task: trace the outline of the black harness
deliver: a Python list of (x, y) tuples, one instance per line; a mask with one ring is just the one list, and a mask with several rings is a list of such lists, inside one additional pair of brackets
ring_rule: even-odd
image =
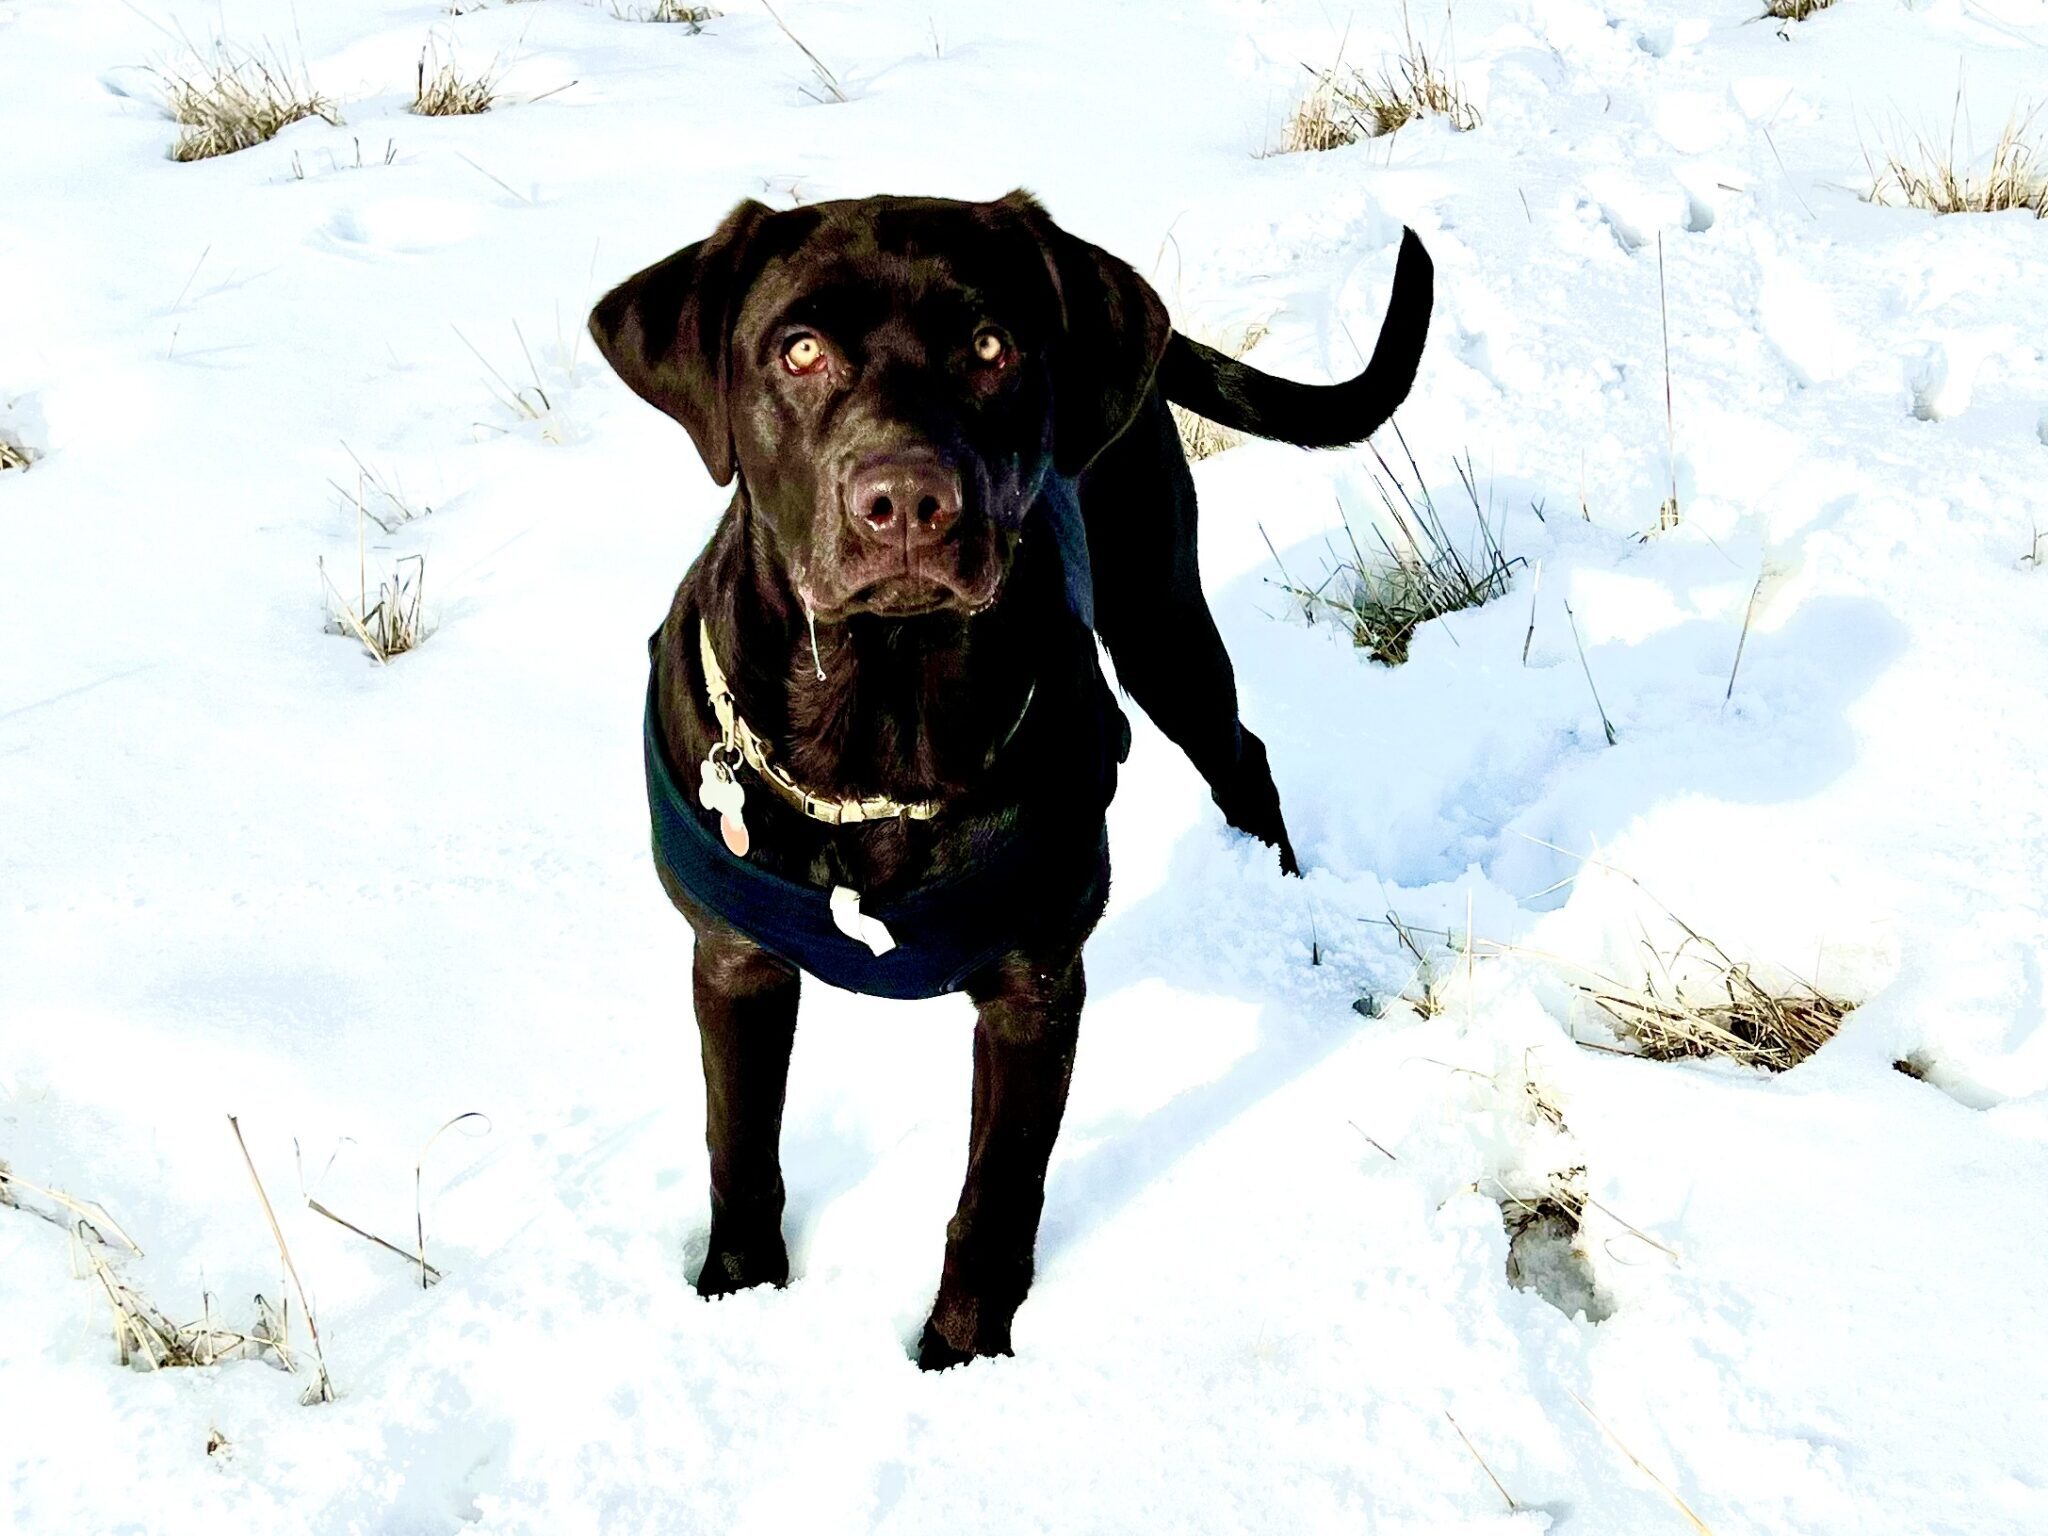
[(1098, 914), (1107, 896), (1109, 869), (1105, 813), (1130, 741), (1129, 727), (1099, 671), (1092, 632), (1092, 590), (1085, 537), (1071, 481), (1050, 480), (1039, 503), (1060, 547), (1086, 717), (1094, 728), (1071, 731), (1061, 755), (1075, 770), (1054, 804), (1031, 802), (970, 868), (861, 910), (883, 923), (896, 946), (880, 955), (837, 925), (828, 892), (780, 876), (728, 851), (712, 816), (685, 787), (663, 745), (652, 666), (643, 723), (644, 754), (654, 850), (659, 861), (694, 900), (768, 951), (835, 987), (896, 1000), (931, 997), (960, 990), (977, 970), (1034, 939), (1069, 933)]

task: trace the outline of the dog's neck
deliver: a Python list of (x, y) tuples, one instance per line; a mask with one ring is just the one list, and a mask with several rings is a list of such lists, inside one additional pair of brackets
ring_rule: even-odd
[(1000, 601), (976, 616), (945, 612), (904, 619), (861, 616), (813, 625), (788, 575), (742, 500), (729, 513), (704, 561), (698, 606), (733, 686), (737, 707), (801, 785), (817, 794), (852, 796), (881, 794), (903, 799), (955, 799), (973, 792), (1018, 724), (1044, 656), (1031, 637), (1031, 610), (1062, 599), (1022, 548)]

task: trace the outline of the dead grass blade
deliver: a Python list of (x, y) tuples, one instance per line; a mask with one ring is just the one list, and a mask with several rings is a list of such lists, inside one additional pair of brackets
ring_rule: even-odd
[(1536, 605), (1540, 587), (1541, 563), (1539, 559), (1534, 565), (1532, 578), (1530, 612), (1521, 654), (1521, 664), (1527, 666), (1536, 626)]
[(1520, 1507), (1488, 1465), (1472, 1441), (1449, 1411), (1445, 1409), (1445, 1417), (1494, 1487), (1503, 1499), (1509, 1511), (1517, 1511)]
[(519, 191), (470, 157), (458, 150), (456, 156), (485, 176), (518, 200), (530, 206), (534, 204), (534, 198)]
[(762, 0), (763, 7), (775, 22), (779, 30), (800, 50), (811, 65), (818, 81), (830, 95), (834, 102), (844, 103), (849, 100), (837, 81), (835, 76), (786, 24), (768, 0)]
[(1689, 1522), (1698, 1536), (1715, 1536), (1711, 1529), (1666, 1482), (1647, 1466), (1615, 1433), (1577, 1392), (1567, 1387), (1567, 1393), (1606, 1435), (1616, 1448), (1665, 1495)]
[(1754, 616), (1765, 575), (1761, 571), (1746, 606), (1744, 620), (1724, 697), (1724, 706), (1730, 701)]
[(427, 1262), (424, 1233), (422, 1188), (424, 1160), (428, 1152), (441, 1135), (455, 1126), (471, 1120), (482, 1120), (484, 1127), (483, 1134), (489, 1134), (490, 1119), (480, 1111), (459, 1114), (445, 1122), (422, 1145), (415, 1167), (416, 1261), (419, 1268), (422, 1288), (426, 1288), (438, 1274)]
[(142, 1256), (142, 1249), (120, 1226), (101, 1204), (19, 1178), (4, 1161), (0, 1161), (0, 1204), (23, 1209), (14, 1191), (19, 1190), (53, 1203), (70, 1213), (73, 1223), (43, 1212), (31, 1212), (58, 1224), (82, 1228), (81, 1235), (98, 1244), (106, 1245), (105, 1233), (110, 1233), (135, 1256)]
[(1664, 386), (1667, 420), (1667, 468), (1669, 480), (1669, 495), (1659, 512), (1659, 528), (1664, 531), (1677, 527), (1681, 519), (1675, 476), (1675, 433), (1670, 358), (1668, 314), (1661, 229), (1657, 235), (1660, 318), (1663, 348)]
[(426, 1263), (415, 1255), (342, 1217), (313, 1197), (307, 1195), (306, 1202), (309, 1209), (369, 1242), (390, 1252), (410, 1265), (417, 1263), (421, 1271), (423, 1287), (439, 1282), (443, 1275), (435, 1266)]
[[(399, 527), (433, 511), (431, 506), (413, 506), (395, 475), (388, 480), (364, 462), (344, 440), (340, 445), (358, 469), (358, 487), (353, 494), (338, 482), (330, 480), (335, 489), (355, 504), (360, 514), (376, 524), (386, 534), (395, 533)], [(382, 508), (382, 512), (369, 510), (372, 499)]]
[(228, 1120), (244, 1159), (281, 1257), (286, 1272), (299, 1299), (314, 1349), (317, 1372), (316, 1382), (306, 1395), (305, 1402), (333, 1402), (336, 1395), (326, 1364), (314, 1314), (307, 1300), (304, 1288), (291, 1257), (281, 1229), (239, 1127), (238, 1118), (230, 1114)]
[(1580, 660), (1602, 723), (1607, 743), (1611, 746), (1618, 745), (1618, 735), (1601, 702), (1597, 690), (1569, 602), (1565, 600), (1564, 605)]

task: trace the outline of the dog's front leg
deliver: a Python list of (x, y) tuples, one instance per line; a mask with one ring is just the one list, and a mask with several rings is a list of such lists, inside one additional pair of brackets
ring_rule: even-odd
[(1047, 1166), (1065, 1107), (1086, 985), (1079, 953), (1047, 964), (1015, 957), (997, 964), (968, 987), (977, 1008), (970, 1145), (966, 1178), (956, 1214), (949, 1226), (941, 1284), (920, 1345), (918, 1364), (935, 1370), (981, 1355), (1010, 1354), (1011, 1321), (1030, 1286)]
[(722, 923), (698, 924), (693, 970), (693, 989), (706, 1089), (706, 1139), (709, 1152), (712, 1219), (707, 1257), (695, 1286), (706, 1298), (763, 1283), (780, 1286), (788, 1281), (788, 1262), (781, 1224), (785, 1196), (779, 1161), (779, 1139), (800, 988), (799, 972)]

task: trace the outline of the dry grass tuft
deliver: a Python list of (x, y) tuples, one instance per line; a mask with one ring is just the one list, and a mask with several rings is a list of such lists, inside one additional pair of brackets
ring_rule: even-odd
[(701, 32), (705, 23), (724, 14), (711, 6), (682, 4), (675, 0), (651, 0), (647, 3), (629, 8), (619, 0), (614, 0), (613, 13), (619, 19), (658, 23), (682, 24), (693, 34)]
[(26, 449), (0, 436), (0, 472), (16, 469), (26, 470), (32, 462), (31, 457)]
[(1389, 127), (1376, 127), (1356, 115), (1340, 86), (1339, 67), (1320, 71), (1310, 70), (1314, 84), (1286, 122), (1281, 153), (1319, 152), (1344, 147), (1366, 137), (1378, 136), (1400, 126), (1398, 120)]
[(1340, 62), (1322, 71), (1310, 69), (1313, 85), (1286, 125), (1281, 152), (1323, 151), (1390, 134), (1417, 117), (1443, 117), (1458, 132), (1478, 127), (1482, 117), (1466, 95), (1454, 69), (1445, 69), (1413, 34), (1404, 0), (1403, 11), (1404, 49), (1374, 77)]
[(1348, 626), (1356, 645), (1387, 666), (1405, 662), (1414, 633), (1424, 624), (1485, 603), (1508, 592), (1514, 567), (1525, 563), (1522, 557), (1507, 558), (1478, 493), (1470, 458), (1455, 466), (1478, 518), (1478, 549), (1462, 553), (1445, 527), (1404, 439), (1400, 440), (1413, 486), (1374, 449), (1381, 473), (1373, 478), (1396, 537), (1374, 528), (1380, 555), (1368, 556), (1345, 516), (1348, 552), (1339, 552), (1322, 580), (1312, 587), (1295, 583), (1282, 566), (1280, 584), (1309, 621), (1328, 616)]
[(1787, 987), (1770, 987), (1757, 980), (1749, 963), (1735, 961), (1717, 944), (1665, 909), (1684, 937), (1668, 955), (1643, 939), (1649, 961), (1640, 987), (1607, 981), (1571, 984), (1605, 1013), (1643, 1055), (1661, 1061), (1720, 1056), (1772, 1072), (1785, 1071), (1805, 1060), (1833, 1037), (1853, 1005), (1795, 977)]
[(302, 68), (296, 77), (283, 59), (238, 51), (217, 43), (205, 58), (195, 54), (189, 65), (156, 71), (163, 90), (166, 110), (183, 127), (170, 152), (173, 161), (188, 162), (236, 152), (267, 141), (291, 123), (317, 116), (334, 125), (341, 121), (332, 103), (314, 91)]
[(151, 1370), (211, 1366), (235, 1359), (272, 1357), (283, 1369), (294, 1370), (288, 1342), (288, 1319), (259, 1293), (254, 1299), (258, 1318), (246, 1331), (231, 1328), (215, 1318), (211, 1294), (202, 1297), (203, 1315), (199, 1321), (176, 1325), (114, 1271), (95, 1248), (85, 1248), (89, 1266), (110, 1304), (119, 1362), (123, 1365)]
[[(1238, 446), (1245, 440), (1244, 435), (1173, 404), (1171, 410), (1186, 458), (1191, 462), (1198, 462)], [(1262, 321), (1246, 327), (1234, 346), (1218, 348), (1241, 360), (1269, 334), (1270, 327)]]
[[(101, 1204), (20, 1178), (0, 1161), (0, 1207), (20, 1210), (65, 1228), (70, 1240), (74, 1275), (95, 1279), (112, 1308), (114, 1336), (121, 1365), (153, 1370), (177, 1367), (207, 1366), (234, 1359), (271, 1356), (286, 1369), (292, 1369), (285, 1319), (260, 1295), (256, 1296), (257, 1319), (246, 1331), (226, 1326), (215, 1314), (213, 1296), (202, 1294), (202, 1319), (186, 1324), (175, 1324), (117, 1272), (107, 1257), (116, 1243), (137, 1259), (143, 1252)], [(23, 1195), (58, 1209), (23, 1203)]]
[(1960, 90), (1946, 144), (1937, 144), (1917, 134), (1910, 145), (1884, 154), (1881, 166), (1865, 155), (1873, 179), (1868, 201), (1888, 206), (1893, 200), (1940, 215), (1971, 212), (2031, 211), (2039, 218), (2048, 218), (2048, 155), (2032, 135), (2039, 107), (2013, 111), (2002, 128), (1983, 173), (1973, 175), (1957, 153), (1957, 125), (1965, 120)]
[(327, 578), (323, 559), (320, 572), (338, 612), (330, 619), (330, 633), (353, 635), (379, 664), (388, 665), (393, 658), (418, 647), (427, 636), (422, 609), (424, 556), (415, 554), (398, 559), (392, 576), (380, 579), (376, 602), (368, 601), (366, 582), (360, 583), (358, 600), (352, 605)]
[[(1407, 1004), (1424, 1020), (1436, 1019), (1446, 1011), (1448, 985), (1456, 974), (1461, 955), (1457, 948), (1455, 935), (1419, 930), (1406, 923), (1390, 908), (1382, 921), (1393, 930), (1401, 945), (1416, 962), (1415, 969), (1398, 994), (1398, 1000)], [(1417, 934), (1441, 940), (1441, 944), (1422, 945)], [(1379, 1016), (1377, 1001), (1369, 1016)]]
[(1833, 1037), (1852, 1005), (1808, 988), (1778, 993), (1757, 982), (1746, 965), (1730, 964), (1719, 974), (1719, 995), (1703, 998), (1676, 989), (1666, 992), (1649, 983), (1640, 989), (1578, 984), (1578, 989), (1606, 1012), (1647, 1057), (1664, 1061), (1720, 1055), (1773, 1072), (1784, 1071), (1806, 1059)]
[(327, 574), (323, 557), (318, 563), (325, 589), (336, 611), (330, 618), (329, 633), (352, 634), (381, 665), (387, 665), (394, 657), (416, 648), (427, 636), (423, 611), (424, 555), (402, 556), (389, 579), (380, 576), (378, 599), (373, 603), (367, 597), (367, 522), (375, 520), (368, 511), (360, 482), (356, 497), (359, 567), (357, 600), (351, 605)]
[(1802, 21), (1834, 4), (1836, 0), (1765, 0), (1764, 17), (1785, 21)]
[(417, 115), (440, 116), (474, 115), (490, 110), (497, 97), (497, 80), (490, 65), (473, 78), (464, 78), (452, 60), (442, 61), (430, 44), (421, 54), (416, 71), (416, 96), (409, 110)]

